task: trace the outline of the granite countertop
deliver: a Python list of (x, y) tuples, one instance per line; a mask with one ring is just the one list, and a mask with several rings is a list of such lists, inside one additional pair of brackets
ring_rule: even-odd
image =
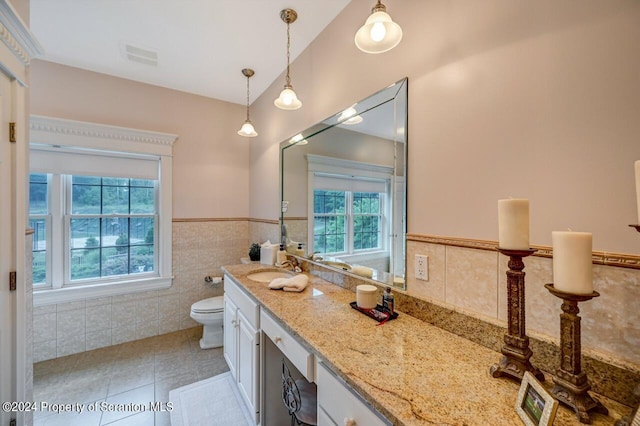
[[(380, 326), (373, 320), (351, 308), (348, 303), (355, 301), (355, 293), (311, 275), (306, 289), (300, 293), (270, 290), (266, 284), (253, 281), (245, 277), (252, 272), (275, 268), (251, 264), (224, 266), (224, 270), (269, 312), (279, 319), (284, 326), (358, 393), (395, 425), (518, 425), (523, 423), (513, 408), (520, 384), (505, 378), (495, 379), (490, 376), (489, 367), (500, 360), (500, 354), (475, 343), (402, 313), (400, 305), (399, 317)], [(611, 425), (624, 414), (628, 414), (629, 408), (605, 398), (598, 398), (609, 410), (609, 416), (590, 414), (594, 425)], [(560, 405), (553, 425), (580, 425), (573, 411)], [(552, 386), (548, 378), (545, 386)]]

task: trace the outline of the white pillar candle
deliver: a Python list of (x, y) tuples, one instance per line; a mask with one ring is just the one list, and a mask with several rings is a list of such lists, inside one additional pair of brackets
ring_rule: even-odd
[(592, 234), (584, 232), (572, 232), (552, 231), (553, 260), (553, 283), (556, 290), (573, 294), (591, 294), (593, 290), (592, 245)]
[(526, 250), (530, 248), (529, 243), (529, 199), (504, 199), (498, 201), (499, 231), (499, 247), (503, 249), (522, 250)]
[(635, 161), (635, 178), (636, 184), (637, 202), (638, 218), (638, 222), (636, 223), (640, 224), (640, 160), (636, 160), (638, 161)]

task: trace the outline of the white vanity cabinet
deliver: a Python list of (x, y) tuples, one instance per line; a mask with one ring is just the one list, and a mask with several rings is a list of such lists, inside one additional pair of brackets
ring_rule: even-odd
[(223, 333), (223, 353), (231, 374), (235, 378), (237, 378), (237, 361), (238, 329), (237, 331), (238, 320), (237, 307), (229, 297), (225, 293), (224, 300), (224, 310)]
[(391, 424), (376, 413), (359, 397), (351, 390), (321, 362), (317, 362), (317, 386), (318, 392), (317, 396), (318, 408), (318, 426), (386, 426)]
[(250, 412), (255, 414), (255, 423), (259, 424), (260, 398), (259, 392), (260, 388), (259, 380), (260, 374), (259, 356), (260, 352), (259, 325), (259, 305), (245, 293), (227, 276), (224, 281), (225, 290), (224, 299), (225, 303), (224, 310), (224, 357), (228, 364), (232, 375), (236, 381), (240, 393), (245, 401)]
[(276, 346), (282, 353), (299, 371), (309, 382), (314, 382), (314, 355), (310, 352), (288, 332), (270, 315), (263, 310), (260, 314), (261, 320), (262, 332), (271, 339)]

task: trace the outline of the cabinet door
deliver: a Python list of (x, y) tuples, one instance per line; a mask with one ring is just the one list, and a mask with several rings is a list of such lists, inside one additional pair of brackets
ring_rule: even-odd
[(319, 361), (317, 371), (317, 381), (318, 391), (317, 398), (320, 415), (318, 425), (325, 426), (336, 424), (348, 426), (381, 426), (390, 425), (390, 422), (380, 416), (351, 389), (344, 384)]
[(259, 403), (259, 335), (257, 331), (249, 322), (239, 310), (238, 312), (239, 331), (238, 336), (238, 355), (237, 376), (238, 388), (247, 405), (250, 412), (255, 414), (254, 420), (258, 423)]
[(237, 342), (238, 328), (237, 307), (225, 293), (224, 300), (224, 312), (223, 335), (224, 333), (223, 349), (224, 357), (229, 367), (231, 375), (237, 380), (237, 366), (238, 362), (237, 355)]

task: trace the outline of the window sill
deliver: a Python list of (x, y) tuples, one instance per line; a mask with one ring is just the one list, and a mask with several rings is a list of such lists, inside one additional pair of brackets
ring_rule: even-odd
[(388, 251), (375, 250), (377, 251), (357, 252), (350, 254), (333, 255), (337, 258), (353, 263), (361, 262), (388, 257), (391, 255)]
[(33, 305), (38, 306), (69, 302), (87, 299), (120, 295), (145, 291), (157, 290), (170, 288), (172, 283), (172, 278), (159, 277), (143, 279), (124, 281), (116, 283), (107, 283), (79, 286), (64, 287), (59, 289), (45, 289), (39, 290), (34, 288), (33, 295)]

